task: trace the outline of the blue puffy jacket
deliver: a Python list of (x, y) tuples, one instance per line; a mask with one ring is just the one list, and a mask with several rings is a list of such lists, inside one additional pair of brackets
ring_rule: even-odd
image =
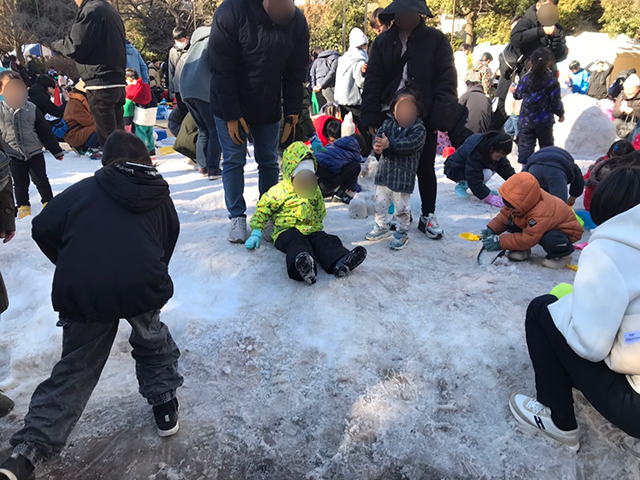
[(356, 138), (349, 136), (338, 139), (335, 143), (326, 146), (324, 150), (316, 153), (316, 158), (318, 165), (327, 168), (333, 173), (338, 174), (344, 166), (354, 162), (360, 163), (362, 160), (359, 143)]

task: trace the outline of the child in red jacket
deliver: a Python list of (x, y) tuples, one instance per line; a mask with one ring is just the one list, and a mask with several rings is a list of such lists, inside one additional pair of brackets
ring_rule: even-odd
[(144, 143), (151, 155), (155, 155), (155, 144), (153, 128), (155, 124), (157, 112), (157, 103), (153, 96), (149, 85), (140, 78), (136, 70), (132, 68), (127, 68), (125, 74), (127, 84), (126, 91), (126, 98), (135, 104), (135, 109), (133, 113), (133, 122), (135, 133)]
[(590, 166), (589, 169), (584, 176), (585, 184), (585, 188), (583, 200), (585, 210), (590, 212), (591, 199), (596, 187), (600, 181), (604, 179), (598, 172), (604, 172), (602, 163), (614, 157), (621, 157), (633, 152), (635, 150), (632, 143), (626, 140), (618, 140), (612, 144), (607, 154), (599, 159)]

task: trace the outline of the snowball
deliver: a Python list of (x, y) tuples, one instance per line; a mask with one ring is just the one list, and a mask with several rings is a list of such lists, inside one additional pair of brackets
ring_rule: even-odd
[(349, 204), (349, 214), (351, 218), (356, 219), (364, 219), (368, 217), (368, 212), (367, 203), (365, 199), (361, 197), (357, 196), (353, 198)]
[(582, 94), (571, 94), (564, 97), (565, 119), (564, 123), (556, 123), (554, 129), (555, 145), (567, 150), (574, 156), (591, 157), (595, 158), (604, 155), (617, 137), (614, 124), (601, 109), (597, 100)]

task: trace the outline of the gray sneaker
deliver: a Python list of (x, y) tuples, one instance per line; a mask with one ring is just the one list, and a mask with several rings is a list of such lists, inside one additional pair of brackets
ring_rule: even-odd
[(242, 217), (231, 218), (231, 227), (229, 231), (228, 238), (229, 242), (233, 243), (244, 244), (248, 238), (247, 231), (246, 220), (246, 216), (240, 216)]
[(374, 229), (365, 236), (366, 240), (371, 241), (377, 241), (385, 239), (390, 237), (391, 233), (388, 228), (382, 227), (375, 223)]
[(274, 230), (274, 226), (273, 221), (274, 220), (270, 219), (265, 226), (265, 227), (262, 233), (262, 237), (266, 242), (273, 243), (273, 239), (272, 237)]

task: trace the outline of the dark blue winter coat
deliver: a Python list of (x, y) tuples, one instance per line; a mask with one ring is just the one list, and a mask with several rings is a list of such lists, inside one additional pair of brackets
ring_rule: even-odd
[[(541, 149), (534, 153), (523, 167), (523, 171), (532, 173), (539, 181), (543, 189), (560, 198), (565, 199), (566, 195), (566, 185), (570, 183), (570, 189), (569, 194), (576, 198), (581, 196), (584, 190), (584, 180), (582, 172), (572, 156), (569, 152), (561, 148), (553, 146), (549, 146)], [(565, 188), (562, 196), (553, 191), (545, 188), (549, 175), (549, 173), (557, 172), (558, 176), (562, 177), (562, 182)], [(546, 179), (538, 178), (538, 172), (544, 172)], [(532, 168), (533, 167), (546, 167), (546, 172), (542, 169)]]
[(460, 148), (447, 158), (444, 165), (444, 173), (451, 181), (459, 182), (466, 181), (473, 194), (482, 201), (492, 192), (484, 182), (484, 169), (489, 169), (498, 173), (505, 181), (516, 173), (506, 156), (497, 161), (491, 159), (488, 145), (493, 138), (497, 136), (497, 132), (490, 132), (483, 134), (475, 134), (469, 137)]
[(316, 153), (317, 164), (329, 170), (335, 174), (339, 174), (342, 168), (346, 165), (356, 162), (360, 163), (362, 160), (359, 143), (356, 138), (350, 136), (339, 139), (335, 142), (329, 145), (322, 151)]
[(531, 72), (524, 76), (514, 93), (514, 99), (519, 100), (523, 100), (518, 124), (520, 129), (526, 128), (530, 129), (546, 127), (552, 126), (555, 122), (554, 114), (560, 117), (564, 116), (564, 109), (561, 97), (561, 90), (559, 82), (555, 76), (551, 71), (547, 71), (543, 82), (539, 83), (534, 81)]

